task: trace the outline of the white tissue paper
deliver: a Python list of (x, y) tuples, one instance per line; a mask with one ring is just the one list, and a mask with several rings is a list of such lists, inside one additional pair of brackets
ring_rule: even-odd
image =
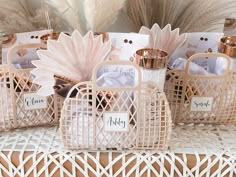
[[(106, 88), (111, 88), (113, 87), (120, 88), (122, 91), (122, 87), (131, 87), (135, 86), (135, 81), (134, 76), (128, 74), (117, 72), (106, 72), (108, 73), (103, 73), (97, 80), (96, 82), (99, 87)], [(135, 100), (134, 99), (133, 91), (124, 91), (126, 92), (121, 92), (115, 95), (117, 101), (118, 100), (119, 101), (114, 104), (120, 105), (119, 106), (123, 105), (121, 110), (114, 110), (114, 109), (111, 111), (122, 111), (126, 112), (130, 111), (126, 108), (130, 108), (131, 104), (132, 104), (131, 100)], [(131, 97), (131, 99), (126, 99), (129, 97)], [(125, 102), (122, 100), (126, 100)], [(118, 95), (119, 94), (121, 95)], [(120, 97), (122, 98), (119, 98)]]
[[(220, 75), (224, 74), (226, 70), (228, 65), (227, 60), (223, 57), (217, 57), (215, 70), (214, 71), (215, 74)], [(236, 68), (236, 65), (235, 67), (234, 63), (231, 62), (230, 65), (229, 69), (232, 70), (234, 68)]]
[[(197, 53), (217, 53), (218, 51), (218, 44), (220, 40), (223, 36), (224, 35), (223, 33), (209, 32), (196, 32), (194, 33), (187, 33), (187, 37), (185, 43), (179, 48), (177, 48), (170, 58), (169, 66), (171, 66), (175, 60), (175, 59), (180, 58), (184, 58), (186, 59)], [(194, 59), (194, 63), (195, 63), (202, 67), (206, 70), (212, 73), (214, 72), (216, 61), (214, 58), (207, 58), (209, 59), (203, 58), (197, 58), (199, 59)]]
[[(210, 72), (205, 69), (201, 66), (193, 62), (190, 62), (189, 73), (193, 75), (200, 75), (205, 76), (210, 75), (208, 76), (217, 75), (223, 75), (225, 73), (227, 66), (227, 60), (223, 57), (217, 57), (215, 64), (215, 68), (213, 68), (213, 72)], [(172, 64), (170, 67), (170, 69), (177, 70), (185, 70), (185, 68), (187, 60), (183, 58), (177, 58)]]
[[(136, 33), (108, 33), (109, 37), (110, 42), (111, 41), (112, 48), (107, 58), (109, 60), (118, 61), (116, 60), (135, 62), (135, 52), (140, 49), (145, 48), (148, 46), (149, 42), (149, 35), (140, 34)], [(118, 72), (127, 73), (131, 74), (135, 72), (133, 67), (121, 65), (119, 66), (114, 66), (110, 65), (108, 66), (104, 66), (99, 70), (98, 77), (99, 77), (105, 72)]]
[[(197, 64), (196, 64), (192, 62), (191, 61), (189, 69), (189, 73), (193, 75), (212, 75), (212, 73), (210, 73), (202, 67)], [(171, 67), (169, 68), (176, 70), (185, 70), (185, 68), (187, 60), (183, 58), (177, 58), (173, 63)]]
[(128, 74), (124, 72), (105, 72), (98, 78), (97, 79), (96, 84), (97, 82), (97, 86), (102, 87), (120, 87), (124, 86), (129, 87), (136, 85), (135, 84), (134, 74)]

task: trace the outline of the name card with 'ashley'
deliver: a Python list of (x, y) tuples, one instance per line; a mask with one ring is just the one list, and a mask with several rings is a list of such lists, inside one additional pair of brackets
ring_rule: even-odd
[(203, 111), (208, 112), (212, 111), (213, 99), (213, 97), (192, 97), (191, 104), (190, 112), (191, 111)]
[(24, 100), (24, 109), (27, 110), (42, 109), (48, 108), (47, 107), (47, 98), (42, 96), (37, 95), (34, 93), (27, 93), (29, 94), (24, 94), (23, 98)]
[(105, 112), (103, 117), (105, 122), (104, 122), (105, 124), (104, 129), (105, 127), (105, 131), (112, 132), (124, 132), (128, 131), (129, 119), (129, 114), (125, 112)]

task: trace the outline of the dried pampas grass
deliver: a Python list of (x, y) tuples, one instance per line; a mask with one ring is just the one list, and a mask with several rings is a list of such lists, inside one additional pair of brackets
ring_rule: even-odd
[(174, 28), (180, 28), (181, 32), (187, 32), (206, 31), (219, 30), (219, 24), (223, 24), (223, 20), (227, 17), (232, 16), (232, 13), (236, 14), (236, 0), (174, 0), (127, 0), (126, 8), (124, 12), (127, 15), (132, 26), (134, 26), (137, 32), (141, 26), (146, 26), (150, 28), (154, 23), (158, 23), (162, 29), (165, 25), (170, 24)]
[[(232, 17), (233, 14), (236, 15), (236, 0), (153, 0), (43, 0), (39, 1), (27, 0), (0, 0), (0, 31), (21, 32), (43, 29), (47, 28), (47, 24), (44, 13), (48, 10), (52, 26), (55, 31), (66, 31), (70, 32), (77, 28), (83, 35), (90, 29), (97, 31), (108, 31), (111, 24), (115, 21), (120, 10), (124, 8), (120, 17), (122, 17), (120, 21), (128, 18), (128, 28), (138, 32), (142, 25), (150, 28), (155, 22), (162, 28), (168, 24), (171, 24), (172, 28), (180, 28), (180, 32), (212, 31), (213, 30), (222, 29), (224, 19), (227, 17)], [(222, 23), (222, 27), (218, 25)]]
[[(45, 17), (45, 11), (47, 11), (46, 7), (42, 6), (39, 2), (38, 4), (40, 5), (35, 7), (32, 1), (22, 0), (10, 0), (12, 1), (4, 0), (0, 0), (0, 31), (3, 32), (21, 32), (37, 30), (43, 29), (47, 29), (47, 23)], [(50, 13), (50, 17), (52, 26), (55, 29), (61, 27), (61, 25), (57, 25), (59, 21), (58, 20), (56, 16), (52, 13)]]
[(45, 0), (45, 1), (49, 6), (51, 8), (56, 12), (57, 16), (61, 17), (62, 20), (66, 22), (67, 26), (67, 31), (72, 32), (75, 28), (83, 34), (87, 33), (86, 32), (86, 24), (83, 11), (83, 0)]
[(107, 31), (109, 26), (115, 21), (118, 13), (119, 13), (120, 9), (122, 9), (126, 0), (92, 0), (62, 0), (58, 1), (52, 0), (47, 0), (47, 2), (51, 7), (55, 9), (58, 15), (60, 16), (67, 22), (69, 31), (70, 30), (75, 29), (79, 30), (82, 34), (85, 34), (88, 30), (101, 31)]
[(60, 0), (43, 0), (39, 1), (25, 0), (0, 0), (0, 31), (7, 32), (17, 32), (30, 31), (44, 29), (48, 28), (45, 16), (45, 11), (49, 11), (50, 20), (52, 25), (52, 28), (56, 31), (66, 31), (71, 32), (75, 29), (79, 30), (84, 35), (90, 29), (98, 31), (107, 31), (109, 26), (115, 21), (120, 9), (122, 9), (126, 0)]
[(91, 29), (97, 31), (102, 31), (107, 30), (110, 25), (115, 21), (117, 16), (119, 12), (123, 7), (126, 0), (85, 0), (84, 5), (85, 18), (87, 23), (87, 29)]

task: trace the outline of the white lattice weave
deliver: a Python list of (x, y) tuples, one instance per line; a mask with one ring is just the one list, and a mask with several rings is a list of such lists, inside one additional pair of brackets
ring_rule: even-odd
[(88, 151), (70, 151), (63, 149), (59, 135), (59, 131), (57, 127), (39, 127), (35, 129), (16, 130), (11, 132), (4, 132), (0, 133), (0, 176), (7, 177), (17, 176), (24, 177), (42, 176), (51, 177), (64, 177), (85, 176), (94, 177), (98, 176), (117, 177), (129, 177), (133, 176), (140, 177), (163, 176), (172, 177), (176, 176), (187, 177), (221, 177), (223, 176), (236, 177), (236, 127), (234, 126), (189, 125), (179, 125), (174, 127), (170, 144), (168, 151), (159, 152), (153, 151), (124, 151), (120, 152), (108, 151), (103, 152), (97, 151), (90, 152)]

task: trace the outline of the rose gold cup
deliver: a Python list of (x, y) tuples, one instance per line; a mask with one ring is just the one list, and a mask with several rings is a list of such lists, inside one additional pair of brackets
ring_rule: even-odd
[(167, 63), (168, 55), (168, 53), (163, 50), (159, 49), (145, 48), (141, 49), (136, 51), (136, 62), (139, 66), (150, 69), (154, 69), (165, 68)]
[(142, 80), (146, 82), (146, 81), (155, 83), (156, 86), (158, 86), (160, 91), (163, 91), (164, 89), (165, 78), (166, 73), (166, 69), (168, 58), (168, 53), (163, 50), (160, 49), (144, 48), (137, 51), (136, 52), (136, 63), (141, 67), (142, 73)]

